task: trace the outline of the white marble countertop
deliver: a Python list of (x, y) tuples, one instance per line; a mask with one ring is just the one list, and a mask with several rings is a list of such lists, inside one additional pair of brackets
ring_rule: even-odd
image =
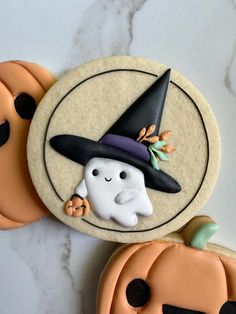
[[(236, 0), (94, 0), (42, 1), (15, 0), (2, 3), (0, 13), (0, 61), (12, 59), (20, 59), (37, 62), (45, 66), (58, 76), (69, 69), (96, 57), (114, 55), (131, 55), (147, 57), (168, 65), (182, 73), (197, 86), (210, 103), (218, 120), (222, 137), (223, 153), (221, 173), (215, 191), (201, 212), (209, 214), (220, 224), (221, 228), (211, 241), (236, 249), (236, 169), (235, 165), (236, 153), (236, 66)], [(0, 314), (94, 314), (97, 282), (106, 261), (113, 249), (114, 243), (104, 242), (81, 234), (70, 229), (52, 218), (46, 218), (20, 230), (0, 232)]]

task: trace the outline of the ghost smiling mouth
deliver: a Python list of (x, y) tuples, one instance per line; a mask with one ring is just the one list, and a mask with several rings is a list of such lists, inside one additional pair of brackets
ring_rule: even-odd
[(113, 179), (111, 178), (107, 179), (105, 176), (105, 180), (108, 182), (109, 182)]

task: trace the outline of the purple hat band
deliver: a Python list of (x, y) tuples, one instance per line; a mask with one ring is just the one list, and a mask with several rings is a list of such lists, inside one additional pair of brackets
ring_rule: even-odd
[(135, 157), (139, 159), (141, 159), (147, 162), (151, 161), (150, 160), (150, 155), (147, 148), (144, 144), (138, 142), (130, 138), (124, 136), (113, 134), (105, 134), (100, 141), (100, 143), (114, 147), (124, 151), (131, 154)]

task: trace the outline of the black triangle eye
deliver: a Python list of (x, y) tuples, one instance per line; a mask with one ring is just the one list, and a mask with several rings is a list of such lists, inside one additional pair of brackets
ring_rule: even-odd
[(219, 314), (236, 314), (236, 302), (229, 301), (223, 304), (225, 305), (222, 306)]
[(10, 127), (8, 121), (2, 121), (4, 122), (0, 123), (0, 147), (4, 145), (7, 141), (10, 135)]
[(126, 291), (126, 296), (129, 304), (134, 307), (142, 307), (147, 304), (148, 300), (149, 302), (150, 294), (150, 289), (146, 282), (144, 280), (140, 279), (133, 279), (128, 285)]
[(21, 93), (15, 98), (14, 103), (16, 111), (21, 118), (29, 120), (32, 119), (36, 109), (37, 108), (36, 103), (32, 96), (29, 95), (25, 93)]

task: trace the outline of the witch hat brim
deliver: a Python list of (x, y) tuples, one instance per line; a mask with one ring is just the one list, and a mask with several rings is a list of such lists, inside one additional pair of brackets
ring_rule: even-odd
[(59, 153), (64, 156), (82, 165), (86, 165), (89, 160), (95, 157), (107, 158), (120, 161), (131, 165), (139, 169), (144, 173), (145, 183), (146, 187), (164, 192), (171, 193), (175, 193), (180, 192), (181, 188), (177, 181), (163, 171), (154, 169), (151, 165), (145, 161), (134, 156), (119, 149), (115, 147), (104, 144), (85, 138), (73, 135), (60, 135), (53, 137), (50, 141), (51, 146)]

